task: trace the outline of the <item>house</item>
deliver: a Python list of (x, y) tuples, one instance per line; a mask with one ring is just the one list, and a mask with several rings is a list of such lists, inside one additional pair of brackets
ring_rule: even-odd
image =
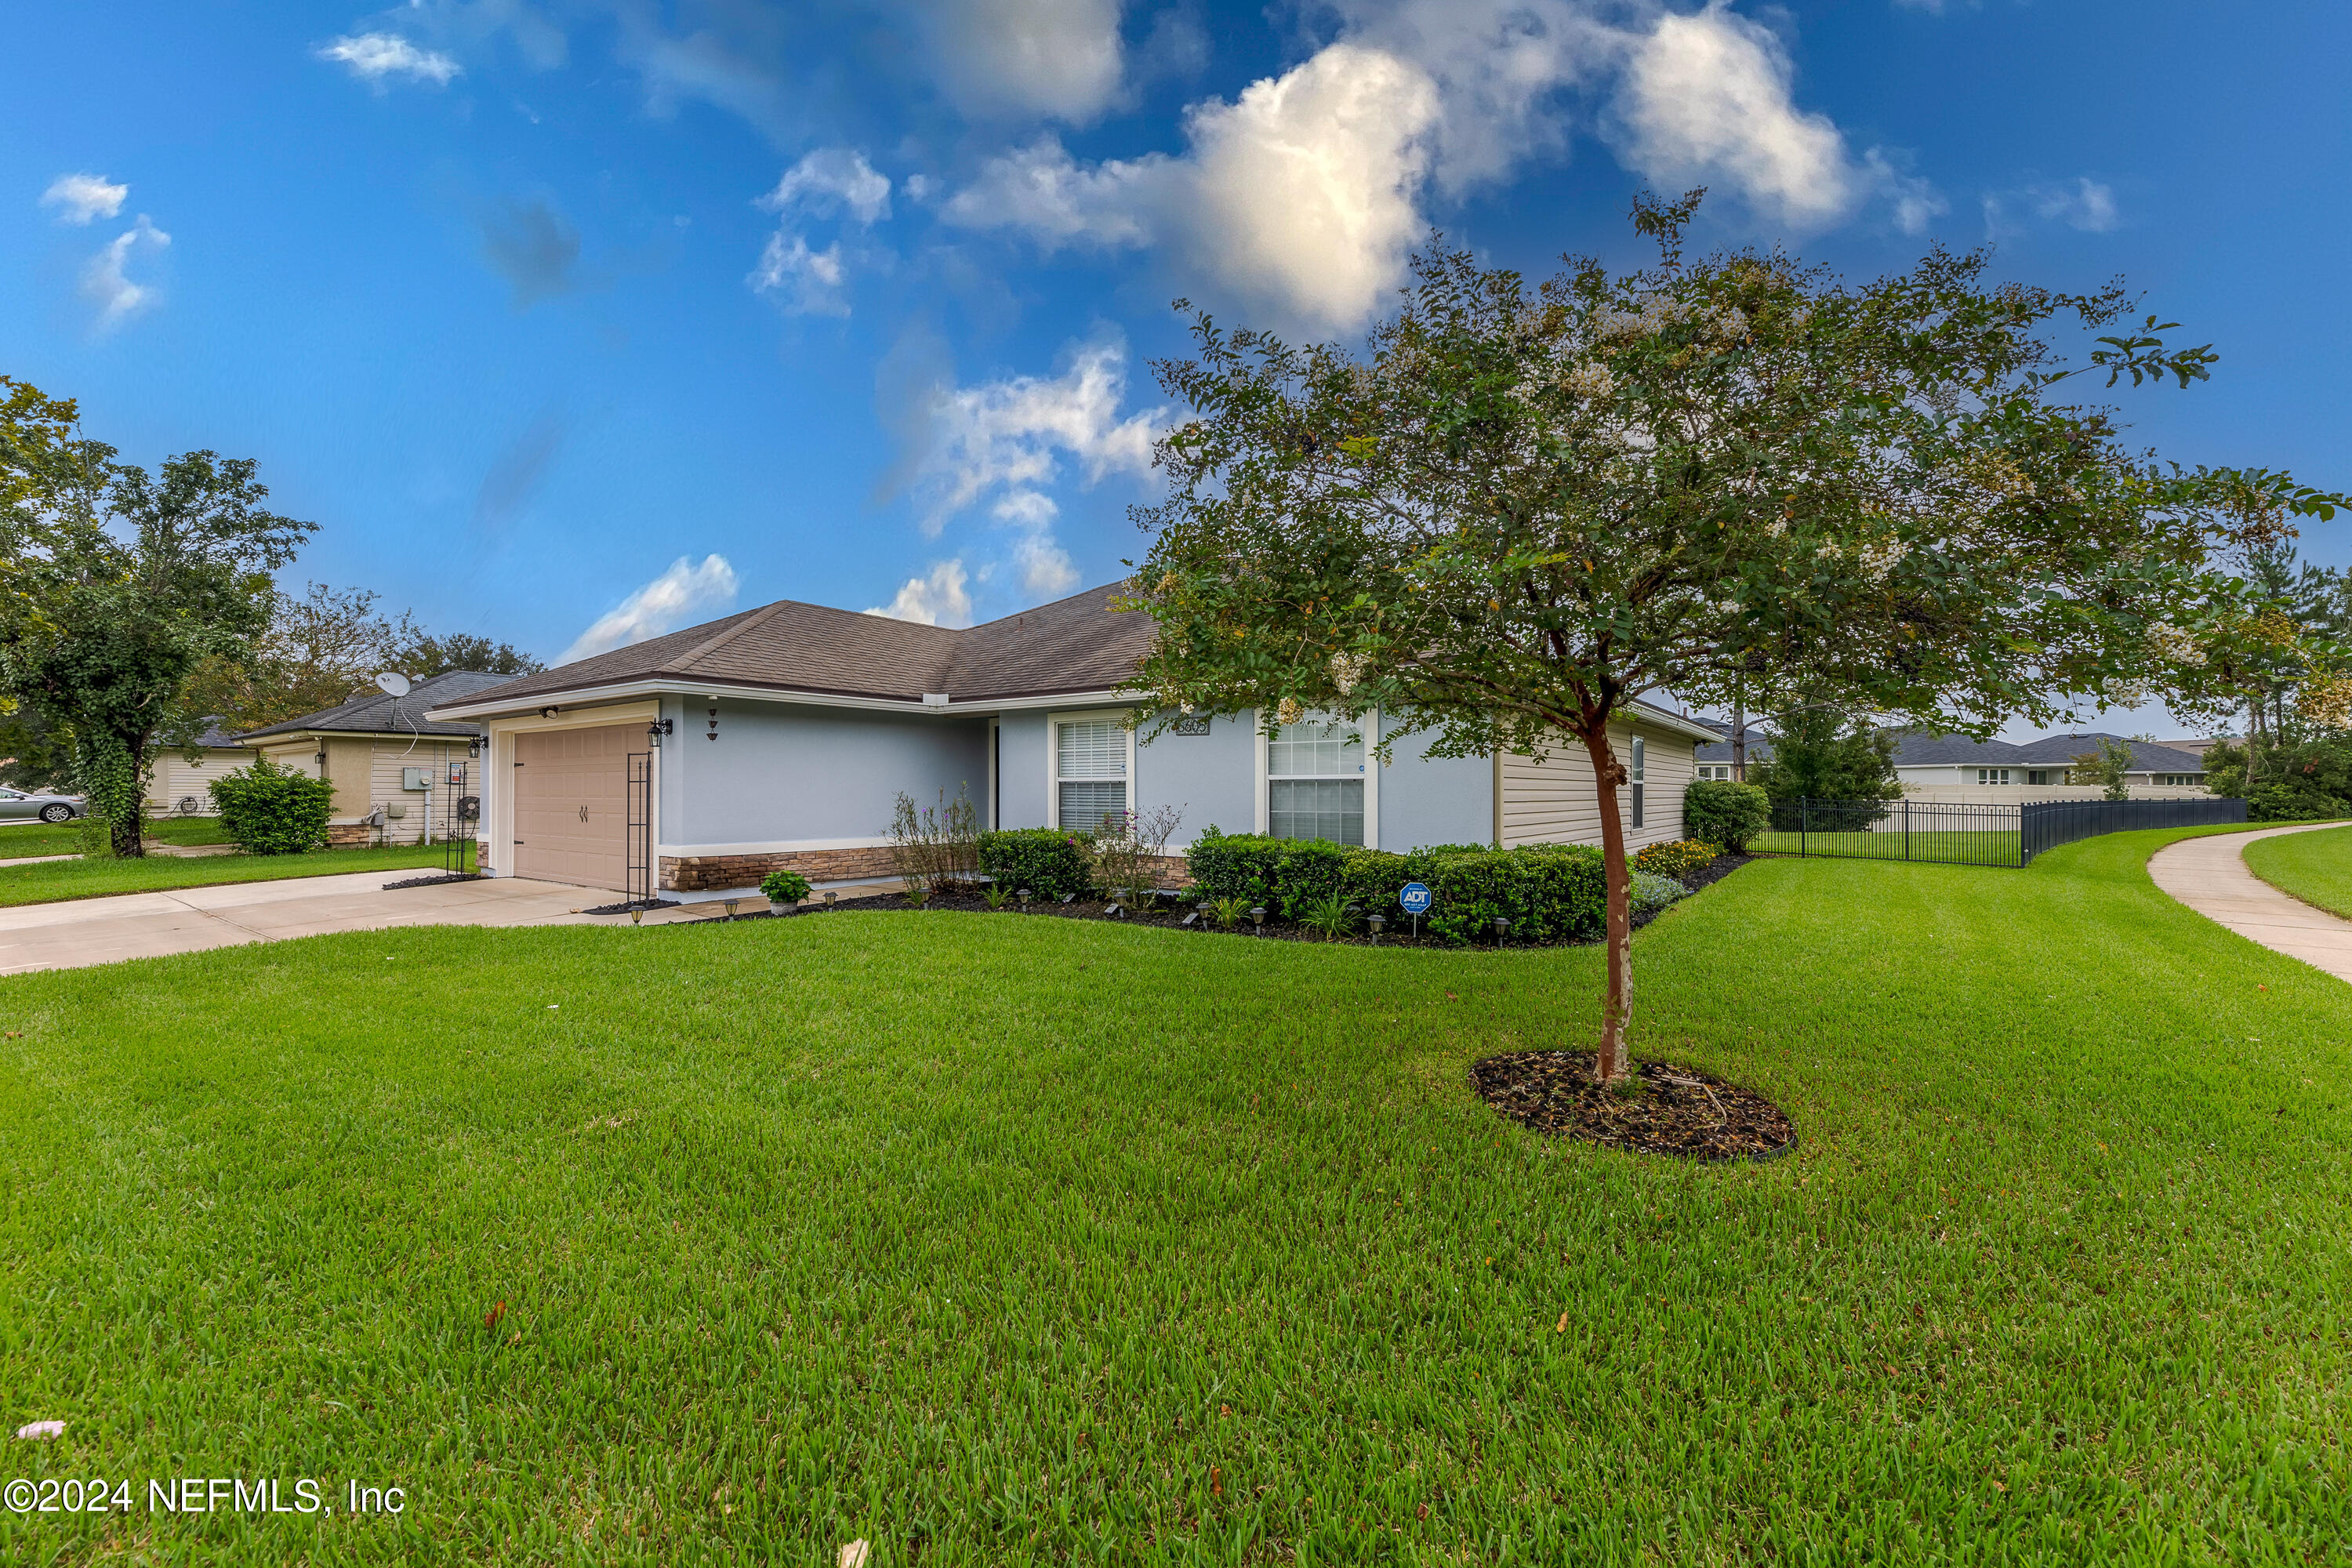
[(239, 746), (236, 737), (215, 721), (207, 721), (194, 761), (185, 751), (173, 747), (156, 752), (148, 781), (146, 806), (151, 816), (211, 816), (216, 809), (207, 788), (212, 782), (250, 763), (254, 754)]
[[(1895, 771), (1907, 798), (1921, 801), (1979, 804), (2099, 798), (2105, 786), (2068, 783), (2074, 758), (2097, 751), (2103, 741), (2125, 739), (2095, 732), (2053, 735), (2021, 743), (1916, 731), (1895, 731)], [(2206, 795), (2203, 761), (2199, 753), (2144, 742), (2124, 742), (2133, 749), (2133, 764), (2126, 778), (2133, 798), (2198, 798)], [(1731, 778), (1732, 748), (1727, 738), (1700, 748), (1695, 763), (1699, 778)], [(1750, 765), (1769, 760), (1770, 747), (1751, 726), (1747, 749)], [(1727, 738), (1730, 728), (1718, 721), (1701, 721)]]
[[(1208, 826), (1399, 849), (1432, 844), (1597, 840), (1600, 822), (1581, 748), (1528, 757), (1430, 758), (1425, 735), (1401, 738), (1391, 766), (1366, 766), (1364, 741), (1349, 726), (1308, 719), (1265, 736), (1254, 713), (1194, 716), (1147, 742), (1127, 725), (1135, 705), (1117, 694), (1152, 638), (1147, 617), (1111, 611), (1108, 586), (967, 629), (949, 629), (787, 600), (467, 694), (434, 700), (435, 721), (479, 725), (488, 733), (479, 858), (497, 874), (697, 897), (743, 890), (780, 868), (831, 886), (893, 879), (886, 827), (900, 792), (927, 805), (966, 791), (984, 827), (1091, 827), (1114, 812), (1180, 809), (1176, 850)], [(1615, 740), (1635, 779), (1623, 805), (1629, 844), (1681, 837), (1681, 799), (1703, 726), (1662, 709), (1642, 707)]]
[(478, 795), (479, 726), (427, 717), (427, 710), (508, 683), (508, 676), (459, 670), (421, 679), (402, 698), (367, 688), (335, 708), (235, 736), (248, 756), (257, 753), (331, 783), (335, 792), (329, 827), (330, 842), (340, 845), (387, 842), (425, 842), (446, 837), (457, 801)]

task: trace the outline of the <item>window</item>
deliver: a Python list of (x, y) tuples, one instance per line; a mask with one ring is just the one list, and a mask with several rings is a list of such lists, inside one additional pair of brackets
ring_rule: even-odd
[(2054, 783), (2051, 776), (2053, 770), (2028, 770), (2027, 778), (2028, 784), (2036, 786), (2048, 785)]
[(2011, 781), (2011, 770), (2005, 768), (1979, 768), (1977, 772), (1977, 783), (1980, 785), (2008, 785)]
[(2201, 782), (2200, 775), (2186, 773), (2158, 774), (2155, 781), (2159, 786), (2173, 787), (2197, 787)]
[(1644, 787), (1645, 747), (1644, 739), (1637, 735), (1631, 741), (1630, 779), (1631, 803), (1630, 826), (1637, 830), (1644, 826)]
[(1364, 844), (1364, 746), (1360, 734), (1352, 737), (1348, 723), (1312, 720), (1279, 728), (1267, 744), (1268, 833), (1277, 838), (1324, 838), (1351, 847)]
[(1054, 759), (1058, 826), (1066, 829), (1097, 831), (1106, 818), (1122, 815), (1129, 809), (1126, 787), (1129, 734), (1118, 721), (1106, 720), (1057, 722)]
[(1699, 764), (1696, 770), (1697, 777), (1704, 780), (1717, 780), (1728, 782), (1731, 778), (1731, 765), (1727, 763)]

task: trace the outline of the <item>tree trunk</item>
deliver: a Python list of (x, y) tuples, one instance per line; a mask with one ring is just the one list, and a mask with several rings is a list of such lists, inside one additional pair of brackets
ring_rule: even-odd
[(1628, 776), (1610, 745), (1605, 716), (1580, 733), (1592, 766), (1601, 826), (1606, 888), (1606, 963), (1607, 986), (1601, 1037), (1597, 1056), (1596, 1077), (1602, 1084), (1626, 1078), (1632, 1071), (1623, 1043), (1631, 1011), (1630, 920), (1630, 874), (1617, 792)]

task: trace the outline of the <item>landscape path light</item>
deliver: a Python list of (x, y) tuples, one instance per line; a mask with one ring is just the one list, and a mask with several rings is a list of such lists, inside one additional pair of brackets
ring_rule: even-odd
[(1383, 915), (1374, 914), (1368, 917), (1368, 925), (1372, 942), (1377, 946), (1386, 922)]
[(1024, 888), (1018, 890), (1017, 895), (1022, 906), (1022, 911), (1025, 914), (1030, 912), (1029, 906), (1033, 895), (1031, 889)]
[(1262, 936), (1266, 912), (1265, 906), (1253, 906), (1250, 911), (1255, 929), (1255, 934)]
[(740, 900), (731, 898), (724, 900), (727, 919), (731, 920), (735, 918)]
[(837, 891), (829, 889), (824, 894), (824, 900), (828, 910), (835, 906), (837, 896)]
[(1491, 923), (1499, 947), (1505, 942), (1510, 922), (1504, 917), (1497, 916), (1493, 918)]

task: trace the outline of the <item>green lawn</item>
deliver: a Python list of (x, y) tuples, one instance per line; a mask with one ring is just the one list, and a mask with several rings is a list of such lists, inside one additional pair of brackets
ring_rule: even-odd
[[(1494, 1051), (1585, 1042), (1601, 973), (1599, 950), (1443, 953), (1189, 935), (1011, 915), (880, 912), (664, 928), (412, 929), (0, 980), (0, 1418), (68, 1420), (62, 1443), (7, 1449), (22, 1474), (323, 1479), (333, 1518), (149, 1515), (0, 1519), (0, 1560), (49, 1563), (832, 1563), (842, 1541), (877, 1542), (876, 1563), (2326, 1563), (2352, 1549), (2347, 1443), (2352, 989), (2174, 906), (2146, 880), (2143, 858), (2178, 830), (2085, 840), (2011, 873), (1857, 861), (1759, 861), (1637, 935), (1637, 1045), (1761, 1089), (1790, 1110), (1802, 1142), (1776, 1164), (1707, 1168), (1544, 1142), (1498, 1120), (1468, 1092), (1467, 1065)], [(347, 1479), (407, 1490), (399, 1520), (343, 1515)]]
[(1928, 861), (1937, 863), (2016, 868), (2019, 834), (2014, 830), (1918, 830), (1906, 835), (1899, 830), (1804, 834), (1771, 831), (1759, 836), (1749, 846), (1752, 853)]
[(2341, 915), (2352, 918), (2352, 826), (2266, 838), (2248, 845), (2242, 858), (2255, 875), (2297, 899)]
[[(54, 826), (37, 822), (0, 826), (0, 859), (80, 853), (83, 825), (78, 821)], [(151, 821), (145, 834), (150, 839), (175, 845), (219, 844), (228, 841), (217, 817), (163, 817)]]
[(0, 907), (97, 897), (122, 893), (375, 870), (441, 867), (443, 847), (409, 845), (381, 848), (323, 850), (299, 856), (251, 857), (241, 855), (194, 858), (151, 856), (138, 859), (65, 860), (18, 866), (0, 866)]

